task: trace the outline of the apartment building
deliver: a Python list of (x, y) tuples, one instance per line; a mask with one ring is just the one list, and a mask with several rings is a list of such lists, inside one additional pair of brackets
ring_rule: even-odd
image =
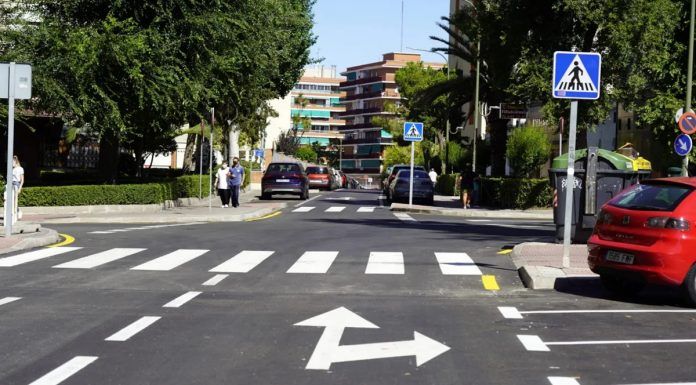
[[(340, 100), (347, 110), (341, 114), (347, 123), (341, 128), (345, 136), (342, 148), (342, 166), (343, 171), (355, 177), (361, 177), (365, 179), (377, 177), (383, 170), (383, 156), (385, 148), (394, 144), (391, 133), (373, 122), (374, 118), (380, 116), (392, 116), (387, 107), (391, 103), (397, 106), (401, 100), (396, 81), (396, 72), (410, 63), (420, 62), (422, 57), (418, 54), (408, 53), (388, 53), (383, 55), (382, 61), (349, 67), (342, 75), (346, 76), (346, 80), (340, 84), (340, 89), (345, 92), (345, 96)], [(426, 63), (430, 67), (443, 68), (443, 64)]]

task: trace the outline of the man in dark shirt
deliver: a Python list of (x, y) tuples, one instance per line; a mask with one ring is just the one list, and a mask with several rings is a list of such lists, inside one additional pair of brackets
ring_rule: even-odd
[(467, 164), (465, 168), (460, 175), (460, 196), (463, 208), (469, 208), (471, 204), (471, 198), (473, 193), (475, 180), (478, 176), (475, 172), (471, 170), (471, 165)]

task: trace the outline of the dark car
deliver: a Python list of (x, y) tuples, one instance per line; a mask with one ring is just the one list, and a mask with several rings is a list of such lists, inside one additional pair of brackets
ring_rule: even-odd
[[(419, 200), (428, 205), (433, 205), (434, 201), (434, 186), (427, 172), (423, 170), (414, 170), (413, 185), (413, 201)], [(396, 174), (389, 187), (388, 193), (389, 199), (395, 202), (401, 200), (408, 201), (410, 187), (410, 170), (401, 170)]]
[[(388, 174), (384, 181), (383, 190), (387, 200), (391, 200), (390, 192), (390, 188), (391, 184), (395, 177), (398, 172), (402, 170), (410, 170), (410, 165), (402, 164), (398, 164), (400, 165), (395, 165), (389, 168)], [(414, 170), (426, 171), (424, 170), (426, 169), (422, 166), (414, 166)]]
[(309, 166), (306, 170), (307, 175), (309, 182), (310, 187), (315, 188), (329, 190), (333, 189), (334, 185), (333, 176), (331, 171), (329, 167), (323, 166)]
[(271, 163), (268, 167), (262, 179), (262, 199), (270, 199), (273, 194), (290, 194), (297, 195), (304, 200), (308, 199), (309, 195), (309, 181), (302, 164), (298, 163), (287, 162), (285, 163)]

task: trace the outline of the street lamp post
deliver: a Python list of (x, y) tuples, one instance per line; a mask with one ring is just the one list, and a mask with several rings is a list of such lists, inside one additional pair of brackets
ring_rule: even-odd
[[(448, 147), (449, 140), (450, 126), (449, 111), (447, 111), (446, 129), (445, 158), (445, 168), (444, 173), (447, 174), (449, 165), (449, 145)], [(432, 53), (436, 54), (442, 57), (447, 64), (446, 71), (447, 80), (450, 80), (450, 68), (449, 61), (447, 57), (441, 53), (430, 50), (419, 49), (415, 48), (407, 47), (407, 49), (423, 52)]]
[[(480, 79), (480, 46), (481, 40), (480, 36), (477, 37), (476, 66), (475, 95), (474, 118), (474, 130), (475, 130), (473, 142), (472, 167), (472, 171), (475, 172), (476, 170), (477, 148), (477, 141), (479, 129), (480, 119), (480, 105), (479, 101)], [(467, 3), (475, 10), (475, 6), (473, 2), (469, 0), (463, 0)]]

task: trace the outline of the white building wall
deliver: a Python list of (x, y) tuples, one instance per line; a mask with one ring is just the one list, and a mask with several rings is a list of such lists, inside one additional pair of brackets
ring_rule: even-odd
[(286, 131), (291, 128), (291, 101), (292, 97), (290, 94), (282, 99), (274, 99), (269, 102), (270, 106), (277, 112), (278, 116), (269, 119), (265, 134), (264, 143), (264, 149), (269, 150), (273, 150), (277, 140), (281, 133)]

